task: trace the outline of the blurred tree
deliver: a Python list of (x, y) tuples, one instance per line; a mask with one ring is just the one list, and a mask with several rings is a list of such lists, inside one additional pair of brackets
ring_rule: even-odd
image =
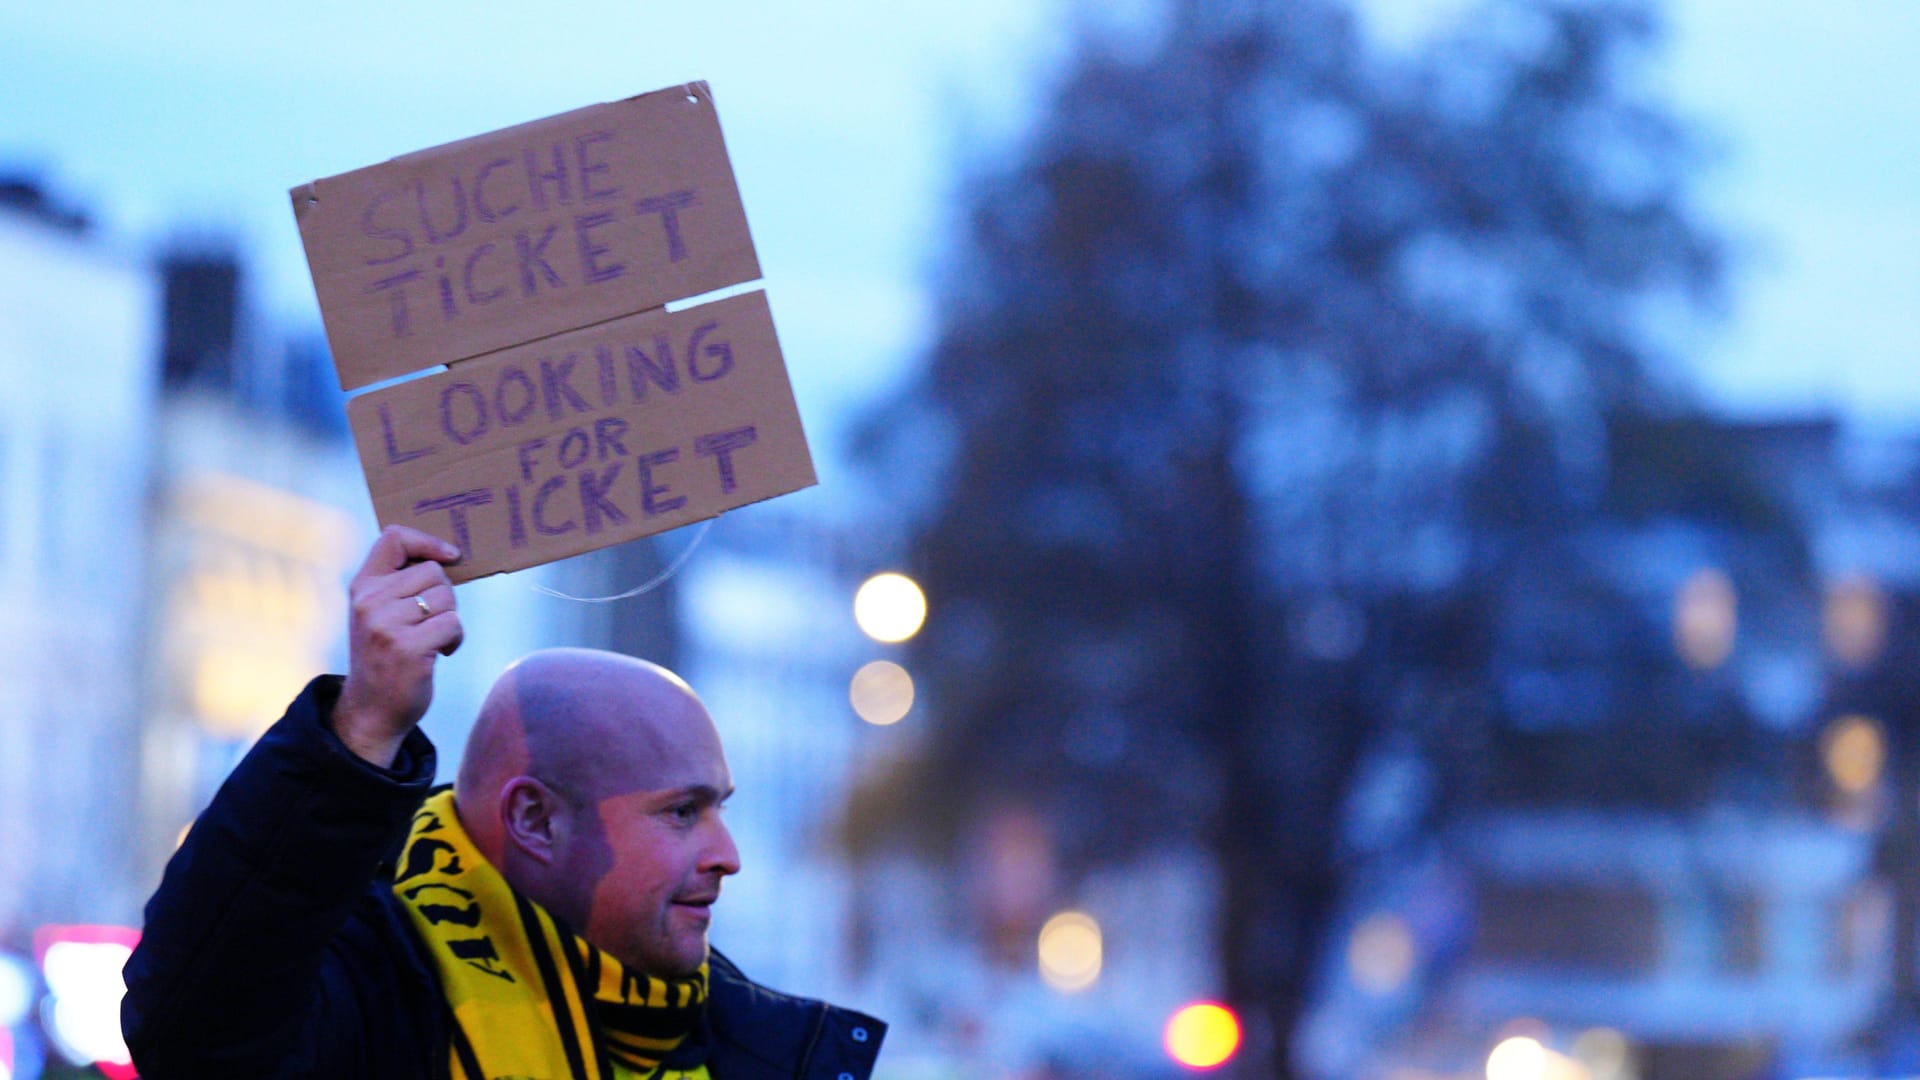
[[(1495, 3), (1417, 56), (1370, 53), (1347, 8), (1331, 0), (1173, 2), (1153, 40), (1087, 32), (1040, 125), (1008, 165), (983, 170), (965, 186), (964, 234), (940, 295), (940, 330), (923, 377), (870, 424), (865, 449), (918, 514), (910, 555), (935, 611), (912, 656), (937, 721), (896, 806), (855, 819), (856, 839), (902, 819), (932, 844), (961, 849), (995, 807), (1028, 807), (1049, 821), (1069, 872), (1168, 844), (1202, 843), (1221, 872), (1219, 942), (1226, 997), (1250, 1020), (1250, 1073), (1294, 1076), (1290, 1044), (1350, 856), (1340, 828), (1352, 778), (1369, 742), (1390, 730), (1450, 738), (1468, 761), (1477, 731), (1512, 707), (1587, 708), (1583, 672), (1621, 683), (1647, 624), (1578, 541), (1619, 492), (1609, 438), (1621, 418), (1681, 416), (1682, 396), (1658, 379), (1648, 313), (1687, 313), (1715, 295), (1722, 259), (1686, 202), (1693, 151), (1677, 124), (1633, 95), (1630, 65), (1655, 36), (1648, 8), (1625, 0)], [(1552, 694), (1503, 695), (1502, 672), (1537, 670)], [(1712, 439), (1686, 445), (1717, 460)]]

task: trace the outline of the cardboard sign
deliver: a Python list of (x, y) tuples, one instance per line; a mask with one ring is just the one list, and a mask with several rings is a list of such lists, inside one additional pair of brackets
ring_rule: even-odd
[(710, 92), (700, 82), (575, 111), (416, 153), (295, 188), (291, 196), (342, 387), (348, 390), (637, 312), (761, 276)]
[(348, 390), (445, 364), (447, 370), (368, 391), (349, 401), (348, 411), (377, 517), (443, 536), (464, 552), (450, 573), (456, 582), (539, 564), (665, 530), (815, 483), (815, 475), (764, 293), (754, 292), (668, 314), (663, 304), (755, 279), (759, 268), (709, 91), (696, 83), (568, 113), (417, 153), (293, 189), (293, 202), (341, 383)]
[(410, 525), (451, 540), (465, 555), (449, 572), (456, 582), (551, 561), (715, 516), (728, 509), (811, 485), (815, 476), (763, 291), (671, 313), (659, 311), (627, 317), (461, 363), (448, 371), (369, 392), (349, 401), (349, 415), (380, 521)]

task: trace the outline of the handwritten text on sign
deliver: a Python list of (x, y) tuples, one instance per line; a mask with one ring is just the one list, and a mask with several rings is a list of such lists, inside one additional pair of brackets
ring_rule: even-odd
[(466, 555), (451, 571), (456, 582), (529, 566), (676, 527), (816, 482), (764, 293), (755, 292), (670, 314), (662, 311), (631, 316), (459, 364), (449, 371), (363, 394), (349, 402), (349, 413), (380, 521), (410, 524), (456, 542)]
[(341, 382), (348, 389), (491, 352), (757, 278), (759, 268), (713, 104), (704, 84), (696, 83), (578, 110), (300, 186), (291, 194)]

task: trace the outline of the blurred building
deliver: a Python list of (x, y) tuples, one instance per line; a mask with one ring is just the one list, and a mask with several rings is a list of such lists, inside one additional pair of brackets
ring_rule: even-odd
[(682, 672), (703, 697), (721, 731), (737, 792), (726, 815), (742, 858), (743, 872), (726, 884), (727, 899), (715, 933), (716, 943), (757, 978), (781, 988), (817, 996), (847, 993), (846, 919), (851, 901), (844, 857), (834, 832), (862, 740), (871, 736), (850, 709), (846, 687), (868, 643), (852, 624), (851, 599), (860, 561), (857, 550), (837, 529), (775, 502), (749, 507), (660, 541), (689, 556), (677, 580), (684, 631)]
[(150, 888), (181, 834), (235, 761), (314, 673), (339, 669), (345, 621), (344, 585), (373, 529), (337, 390), (329, 397), (314, 390), (330, 377), (326, 352), (311, 346), (288, 347), (248, 312), (240, 259), (224, 242), (178, 244), (158, 260), (165, 287), (160, 363), (162, 385), (153, 474), (154, 539), (149, 550), (147, 592), (154, 599), (147, 666), (148, 709), (142, 733), (142, 879)]
[[(1861, 1041), (1887, 999), (1890, 931), (1888, 890), (1871, 875), (1872, 840), (1842, 825), (1790, 813), (1750, 815), (1725, 808), (1703, 816), (1543, 809), (1476, 816), (1456, 823), (1440, 839), (1438, 848), (1364, 893), (1328, 951), (1326, 985), (1301, 1042), (1302, 1054), (1317, 1076), (1478, 1077), (1488, 1053), (1506, 1037), (1523, 1034), (1581, 1063), (1589, 1080), (1706, 1080), (1832, 1071), (1861, 1075)], [(1615, 1065), (1582, 1056), (1593, 1046), (1624, 1047), (1628, 1055)]]
[(150, 532), (147, 486), (158, 387), (154, 372), (161, 280), (145, 261), (94, 236), (80, 214), (55, 206), (33, 183), (0, 182), (0, 378), (0, 573), (0, 757), (0, 940), (14, 943), (43, 921), (122, 919), (137, 903), (130, 875), (136, 852), (139, 759), (125, 750), (139, 743), (144, 556)]
[[(1827, 419), (1709, 424), (1698, 434), (1751, 460), (1795, 528), (1770, 532), (1708, 506), (1629, 519), (1592, 538), (1599, 566), (1639, 615), (1625, 630), (1602, 619), (1574, 619), (1548, 582), (1519, 582), (1542, 609), (1507, 655), (1504, 685), (1518, 728), (1476, 743), (1486, 781), (1430, 835), (1408, 838), (1358, 877), (1339, 939), (1329, 943), (1318, 1002), (1300, 1041), (1305, 1063), (1316, 1076), (1480, 1077), (1503, 1038), (1528, 1038), (1590, 1080), (1740, 1080), (1757, 1076), (1910, 1074), (1915, 1033), (1912, 995), (1916, 902), (1911, 738), (1920, 715), (1916, 660), (1920, 441), (1907, 434), (1860, 436)], [(1362, 803), (1424, 798), (1418, 784), (1384, 782), (1396, 769), (1376, 760), (1357, 793)], [(1615, 681), (1674, 679), (1659, 715), (1635, 715), (1635, 694), (1616, 692)], [(1640, 639), (1682, 661), (1659, 666), (1606, 647), (1607, 637)], [(1786, 535), (1804, 536), (1806, 552), (1781, 550)], [(1391, 820), (1379, 807), (1357, 819)]]

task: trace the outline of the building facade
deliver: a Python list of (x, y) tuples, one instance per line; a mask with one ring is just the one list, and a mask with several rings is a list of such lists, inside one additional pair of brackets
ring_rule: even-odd
[(0, 203), (0, 401), (0, 596), (0, 764), (0, 933), (14, 945), (42, 921), (123, 920), (138, 904), (131, 887), (140, 760), (123, 748), (138, 745), (142, 647), (145, 641), (144, 558), (150, 528), (146, 487), (159, 386), (152, 367), (158, 340), (159, 278), (149, 264), (94, 237), (76, 217), (50, 208), (35, 188), (17, 184)]

